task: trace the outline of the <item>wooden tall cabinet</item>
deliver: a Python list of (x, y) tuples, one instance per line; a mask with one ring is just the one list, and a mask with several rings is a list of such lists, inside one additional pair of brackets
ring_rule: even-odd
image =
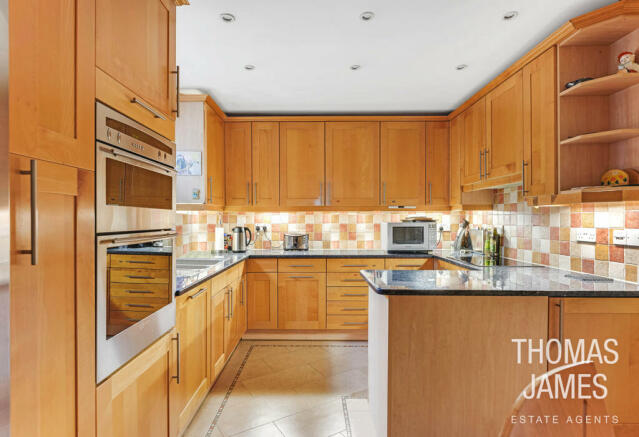
[(277, 322), (279, 329), (326, 329), (326, 273), (278, 273)]
[(225, 123), (225, 156), (226, 174), (225, 178), (226, 182), (226, 205), (233, 206), (247, 206), (251, 204), (252, 195), (251, 190), (251, 175), (252, 171), (251, 160), (251, 122)]
[(225, 203), (225, 158), (224, 153), (225, 135), (224, 122), (209, 105), (204, 104), (205, 137), (206, 141), (207, 159), (206, 167), (207, 171), (206, 188), (206, 203), (213, 206), (223, 207)]
[[(11, 436), (69, 436), (74, 435), (93, 436), (95, 427), (95, 368), (94, 273), (92, 268), (94, 257), (94, 176), (92, 172), (44, 161), (32, 160), (11, 153), (9, 157), (10, 212), (10, 315), (11, 402), (10, 400)], [(32, 190), (36, 195), (35, 200), (31, 196)]]
[(325, 127), (323, 122), (280, 122), (280, 203), (282, 207), (305, 206), (320, 206), (325, 204)]
[(484, 158), (484, 154), (486, 147), (486, 98), (482, 98), (460, 115), (463, 128), (461, 138), (461, 147), (463, 159), (462, 185), (468, 185), (480, 182), (483, 178), (485, 167)]
[(279, 136), (280, 134), (278, 122), (252, 122), (252, 129), (252, 202), (253, 206), (262, 207), (279, 207), (279, 167), (280, 163), (279, 154)]
[(247, 287), (248, 329), (277, 329), (277, 273), (247, 273)]
[(379, 186), (380, 170), (380, 122), (327, 122), (326, 127), (326, 205), (375, 206), (379, 204), (380, 194)]
[(557, 60), (556, 48), (552, 47), (524, 67), (523, 72), (523, 170), (524, 195), (533, 196), (557, 194), (558, 184), (557, 164), (558, 160), (557, 143)]
[(11, 1), (9, 9), (9, 57), (10, 141), (9, 152), (29, 157), (91, 170), (94, 168), (95, 48), (95, 0), (29, 0), (25, 1)]
[(424, 122), (382, 122), (380, 127), (381, 139), (381, 205), (421, 205), (425, 204), (426, 170), (426, 131)]
[(461, 188), (462, 182), (461, 178), (462, 174), (462, 168), (463, 158), (461, 152), (462, 152), (463, 126), (463, 116), (458, 116), (450, 122), (450, 149), (449, 156), (450, 160), (449, 165), (449, 185), (450, 205), (456, 206), (461, 204), (462, 198)]
[(96, 51), (95, 64), (98, 68), (96, 82), (97, 97), (117, 110), (144, 124), (172, 140), (174, 137), (174, 120), (177, 113), (177, 91), (179, 75), (175, 62), (175, 20), (176, 6), (173, 0), (141, 0), (133, 2), (125, 0), (96, 0), (96, 17), (95, 40)]
[(446, 208), (449, 204), (449, 150), (450, 146), (449, 137), (450, 122), (427, 122), (426, 128), (426, 207), (435, 209)]

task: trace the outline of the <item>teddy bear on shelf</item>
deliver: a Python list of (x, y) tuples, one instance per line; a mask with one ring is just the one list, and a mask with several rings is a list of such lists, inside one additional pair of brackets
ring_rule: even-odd
[(631, 52), (623, 52), (618, 55), (618, 61), (619, 65), (618, 68), (620, 72), (632, 72), (636, 73), (639, 72), (639, 65), (635, 61), (635, 54)]

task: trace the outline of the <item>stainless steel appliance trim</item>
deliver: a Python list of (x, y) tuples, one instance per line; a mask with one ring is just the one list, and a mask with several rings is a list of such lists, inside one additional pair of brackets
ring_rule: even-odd
[(143, 158), (128, 152), (121, 152), (111, 147), (99, 146), (100, 150), (104, 152), (109, 153), (115, 157), (122, 156), (134, 161), (150, 166), (155, 169), (165, 172), (168, 174), (177, 174), (176, 170), (172, 168), (167, 168), (167, 167), (149, 159)]
[(146, 242), (151, 241), (156, 239), (171, 238), (176, 237), (178, 234), (175, 232), (154, 232), (152, 233), (136, 234), (136, 236), (120, 238), (116, 238), (108, 239), (108, 237), (99, 240), (99, 244), (108, 244), (112, 245), (126, 243)]
[(167, 119), (163, 114), (156, 110), (148, 104), (144, 102), (136, 97), (133, 97), (130, 102), (134, 104), (137, 104), (149, 112), (156, 118), (158, 118), (166, 121)]
[(205, 292), (207, 289), (207, 287), (204, 287), (202, 288), (192, 295), (189, 296), (188, 299), (194, 299), (198, 296)]
[(180, 98), (179, 100), (180, 92), (180, 68), (178, 64), (175, 69), (177, 70), (170, 71), (171, 74), (175, 74), (176, 76), (176, 109), (171, 111), (173, 112), (171, 113), (175, 113), (177, 118), (181, 117), (180, 116)]
[(171, 378), (176, 380), (176, 384), (180, 384), (180, 377), (181, 357), (181, 353), (180, 334), (181, 333), (177, 332), (175, 337), (174, 337), (170, 340), (175, 341), (176, 341), (176, 351), (177, 355), (176, 366), (176, 375), (172, 375)]
[(30, 176), (30, 219), (31, 245), (30, 249), (21, 251), (22, 253), (31, 255), (31, 265), (37, 265), (37, 247), (38, 225), (37, 194), (37, 161), (31, 158), (30, 163), (30, 171), (20, 171), (21, 174)]

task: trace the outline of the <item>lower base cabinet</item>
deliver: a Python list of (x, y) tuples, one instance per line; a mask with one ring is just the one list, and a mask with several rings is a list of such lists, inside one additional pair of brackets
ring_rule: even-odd
[(302, 330), (309, 329), (326, 329), (326, 273), (279, 273), (278, 278), (278, 296), (277, 300), (278, 318), (278, 329), (284, 329)]
[(277, 273), (249, 273), (246, 275), (247, 295), (247, 308), (248, 312), (247, 319), (247, 325), (248, 329), (277, 329)]
[(224, 333), (226, 314), (226, 293), (224, 289), (214, 291), (211, 300), (211, 332), (210, 353), (211, 371), (210, 369), (211, 379), (211, 383), (215, 380), (222, 370), (226, 361), (226, 357), (224, 345)]

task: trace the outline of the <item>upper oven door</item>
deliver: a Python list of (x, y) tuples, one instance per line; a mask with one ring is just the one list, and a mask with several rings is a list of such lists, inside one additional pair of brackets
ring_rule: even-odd
[(176, 173), (173, 169), (136, 155), (98, 142), (96, 146), (96, 233), (113, 233), (167, 229), (174, 227), (175, 196), (175, 181)]

